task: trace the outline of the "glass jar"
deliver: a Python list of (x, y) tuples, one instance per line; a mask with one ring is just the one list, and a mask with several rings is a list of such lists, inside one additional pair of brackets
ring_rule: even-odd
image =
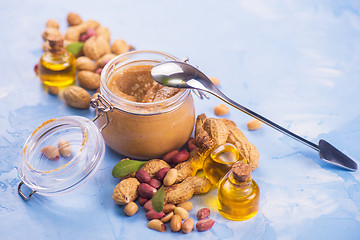
[[(27, 140), (22, 150), (18, 169), (20, 177), (22, 181), (19, 185), (18, 190), (20, 194), (24, 199), (28, 199), (34, 192), (41, 195), (51, 196), (69, 192), (80, 186), (92, 177), (100, 165), (103, 159), (105, 151), (105, 145), (99, 130), (93, 122), (87, 118), (76, 116), (68, 116), (55, 119), (51, 119), (45, 122), (36, 129)], [(65, 140), (69, 143), (71, 150), (70, 156), (65, 157), (61, 156), (56, 160), (49, 159), (41, 151), (44, 147), (51, 146), (57, 146), (60, 140)], [(28, 197), (25, 196), (21, 189), (23, 183), (32, 190)]]
[(179, 60), (174, 57), (165, 53), (153, 51), (133, 51), (118, 56), (107, 63), (102, 72), (101, 77), (100, 97), (104, 99), (110, 106), (110, 110), (100, 116), (97, 121), (99, 127), (103, 127), (102, 134), (105, 141), (108, 146), (120, 154), (133, 158), (140, 159), (146, 159), (157, 158), (172, 150), (177, 149), (184, 145), (189, 138), (193, 130), (195, 119), (195, 113), (193, 100), (190, 89), (184, 89), (177, 93), (173, 96), (164, 100), (156, 102), (148, 103), (133, 102), (118, 96), (111, 91), (108, 86), (109, 81), (114, 75), (130, 66), (143, 65), (149, 65), (153, 66), (161, 62), (168, 61)]

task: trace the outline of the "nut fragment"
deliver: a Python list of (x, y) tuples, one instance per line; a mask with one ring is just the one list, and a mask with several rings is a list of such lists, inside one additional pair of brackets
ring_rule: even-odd
[(157, 189), (158, 189), (162, 186), (162, 182), (160, 180), (156, 179), (151, 179), (148, 183), (149, 185)]
[(193, 204), (191, 202), (187, 201), (182, 203), (181, 203), (176, 206), (179, 207), (186, 209), (185, 210), (189, 211), (193, 208)]
[(150, 180), (151, 179), (149, 174), (145, 171), (141, 169), (140, 168), (137, 172), (136, 170), (135, 176), (140, 182), (144, 183), (148, 183)]
[(262, 124), (262, 122), (256, 119), (253, 119), (247, 122), (247, 126), (248, 130), (256, 130), (260, 128), (261, 128)]
[(181, 228), (184, 233), (188, 233), (192, 231), (194, 227), (194, 223), (192, 218), (191, 218), (184, 220), (184, 222), (182, 223), (182, 227)]
[(201, 220), (196, 223), (196, 227), (198, 231), (206, 231), (210, 229), (211, 229), (215, 222), (214, 220), (210, 219), (204, 219), (202, 220)]
[(188, 159), (190, 155), (190, 153), (186, 150), (184, 149), (180, 151), (172, 158), (172, 163), (174, 164), (178, 164), (183, 162), (187, 160), (188, 160)]
[(214, 77), (209, 77), (209, 78), (213, 83), (216, 87), (217, 86), (220, 84), (220, 80), (218, 78)]
[(198, 220), (201, 220), (206, 218), (210, 216), (210, 209), (206, 208), (204, 208), (200, 209), (197, 213), (197, 216)]
[(155, 178), (161, 181), (164, 179), (167, 173), (170, 169), (171, 168), (166, 167), (161, 169), (155, 174)]
[(229, 111), (229, 108), (224, 104), (220, 104), (216, 106), (215, 106), (213, 110), (214, 110), (215, 115), (220, 116), (226, 115)]
[(160, 232), (164, 232), (166, 231), (166, 227), (164, 223), (158, 219), (154, 219), (148, 222), (148, 226), (149, 228)]
[(169, 170), (166, 175), (164, 179), (163, 180), (163, 184), (166, 186), (170, 186), (174, 184), (177, 178), (178, 173), (177, 169), (173, 168)]
[(140, 196), (138, 198), (138, 202), (140, 206), (144, 206), (144, 204), (149, 200)]
[(163, 212), (166, 214), (172, 212), (176, 206), (174, 204), (168, 203), (167, 205), (166, 203), (163, 207)]
[(41, 149), (42, 154), (46, 157), (51, 160), (58, 160), (59, 158), (59, 152), (57, 148), (51, 145), (49, 145)]
[(174, 214), (172, 211), (168, 213), (160, 220), (165, 223), (166, 223), (170, 221), (174, 215)]
[(181, 207), (175, 207), (174, 210), (175, 215), (179, 215), (182, 219), (185, 219), (189, 217), (189, 215), (188, 211)]
[(177, 155), (179, 152), (178, 150), (174, 150), (172, 151), (171, 151), (165, 154), (162, 159), (167, 162), (169, 163), (172, 162), (173, 157)]
[(149, 220), (156, 219), (160, 219), (164, 217), (165, 216), (164, 212), (161, 212), (159, 213), (154, 210), (151, 210), (146, 213), (146, 218)]
[(136, 203), (134, 202), (130, 202), (127, 204), (126, 205), (124, 209), (124, 211), (127, 216), (131, 216), (133, 215), (138, 211), (138, 207)]
[(149, 199), (143, 206), (144, 210), (147, 212), (151, 210), (153, 210), (152, 203), (152, 199)]
[(170, 222), (170, 227), (171, 231), (176, 232), (180, 231), (181, 230), (182, 222), (182, 218), (178, 215), (173, 215)]
[(76, 86), (71, 86), (69, 87), (68, 87), (64, 90), (63, 95), (64, 101), (70, 106), (76, 108), (84, 109), (89, 108), (90, 100), (91, 100), (90, 95), (87, 91), (80, 87)]
[(67, 21), (69, 26), (73, 26), (78, 25), (82, 23), (82, 21), (81, 17), (77, 14), (73, 12), (70, 12), (67, 17)]
[(58, 143), (58, 148), (61, 155), (62, 156), (66, 158), (71, 156), (72, 151), (71, 148), (70, 144), (67, 140), (61, 139), (60, 139)]
[(141, 183), (139, 186), (138, 191), (139, 195), (145, 198), (150, 199), (151, 199), (156, 192), (157, 190), (153, 187), (146, 183)]

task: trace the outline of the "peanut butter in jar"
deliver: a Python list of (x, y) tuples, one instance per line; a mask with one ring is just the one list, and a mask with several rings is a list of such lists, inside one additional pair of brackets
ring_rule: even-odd
[[(108, 113), (109, 124), (103, 129), (102, 134), (107, 145), (117, 152), (130, 158), (143, 159), (148, 159), (160, 157), (169, 151), (182, 147), (191, 135), (194, 126), (195, 116), (194, 105), (190, 90), (178, 89), (166, 87), (159, 84), (154, 81), (151, 76), (151, 68), (158, 63), (165, 61), (178, 60), (174, 57), (160, 52), (148, 51), (134, 51), (119, 56), (115, 58), (106, 65), (101, 76), (101, 87), (100, 91), (101, 95), (111, 103), (114, 107), (113, 111)], [(97, 122), (99, 127), (103, 126), (106, 122), (105, 116), (101, 116)]]

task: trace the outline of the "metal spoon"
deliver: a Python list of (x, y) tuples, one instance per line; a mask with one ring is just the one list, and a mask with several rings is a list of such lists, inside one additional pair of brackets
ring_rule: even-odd
[(191, 65), (183, 62), (173, 61), (169, 61), (154, 66), (151, 73), (154, 80), (163, 85), (178, 88), (187, 88), (201, 90), (209, 93), (219, 98), (225, 102), (238, 109), (257, 119), (279, 131), (318, 151), (321, 159), (329, 163), (343, 168), (348, 170), (355, 171), (357, 170), (357, 163), (348, 157), (330, 144), (324, 140), (320, 140), (318, 145), (315, 144), (295, 134), (273, 122), (260, 115), (237, 103), (226, 96), (216, 87), (206, 75)]

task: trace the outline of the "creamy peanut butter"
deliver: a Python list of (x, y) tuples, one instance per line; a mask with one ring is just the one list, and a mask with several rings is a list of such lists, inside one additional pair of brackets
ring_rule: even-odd
[(114, 93), (120, 97), (126, 99), (130, 101), (146, 103), (153, 102), (157, 102), (169, 98), (173, 96), (181, 90), (164, 86), (154, 81), (151, 74), (152, 65), (134, 65), (136, 66), (131, 66), (119, 72), (111, 78), (108, 84), (109, 89)]
[[(125, 68), (114, 75), (107, 81), (107, 88), (118, 97), (118, 103), (122, 103), (124, 99), (131, 101), (129, 107), (133, 107), (135, 112), (140, 108), (144, 108), (144, 114), (132, 114), (130, 110), (122, 111), (116, 110), (108, 112), (109, 124), (102, 132), (105, 142), (114, 150), (121, 154), (132, 158), (143, 159), (149, 159), (159, 157), (172, 150), (180, 148), (189, 138), (193, 130), (195, 117), (193, 99), (189, 91), (166, 87), (159, 84), (154, 81), (151, 76), (151, 70), (154, 65), (134, 65)], [(102, 126), (105, 122), (105, 117), (100, 117), (97, 125)], [(152, 112), (153, 107), (159, 109), (160, 105), (161, 112)], [(128, 108), (129, 103), (127, 100), (126, 102)], [(117, 103), (113, 103), (116, 107)]]

